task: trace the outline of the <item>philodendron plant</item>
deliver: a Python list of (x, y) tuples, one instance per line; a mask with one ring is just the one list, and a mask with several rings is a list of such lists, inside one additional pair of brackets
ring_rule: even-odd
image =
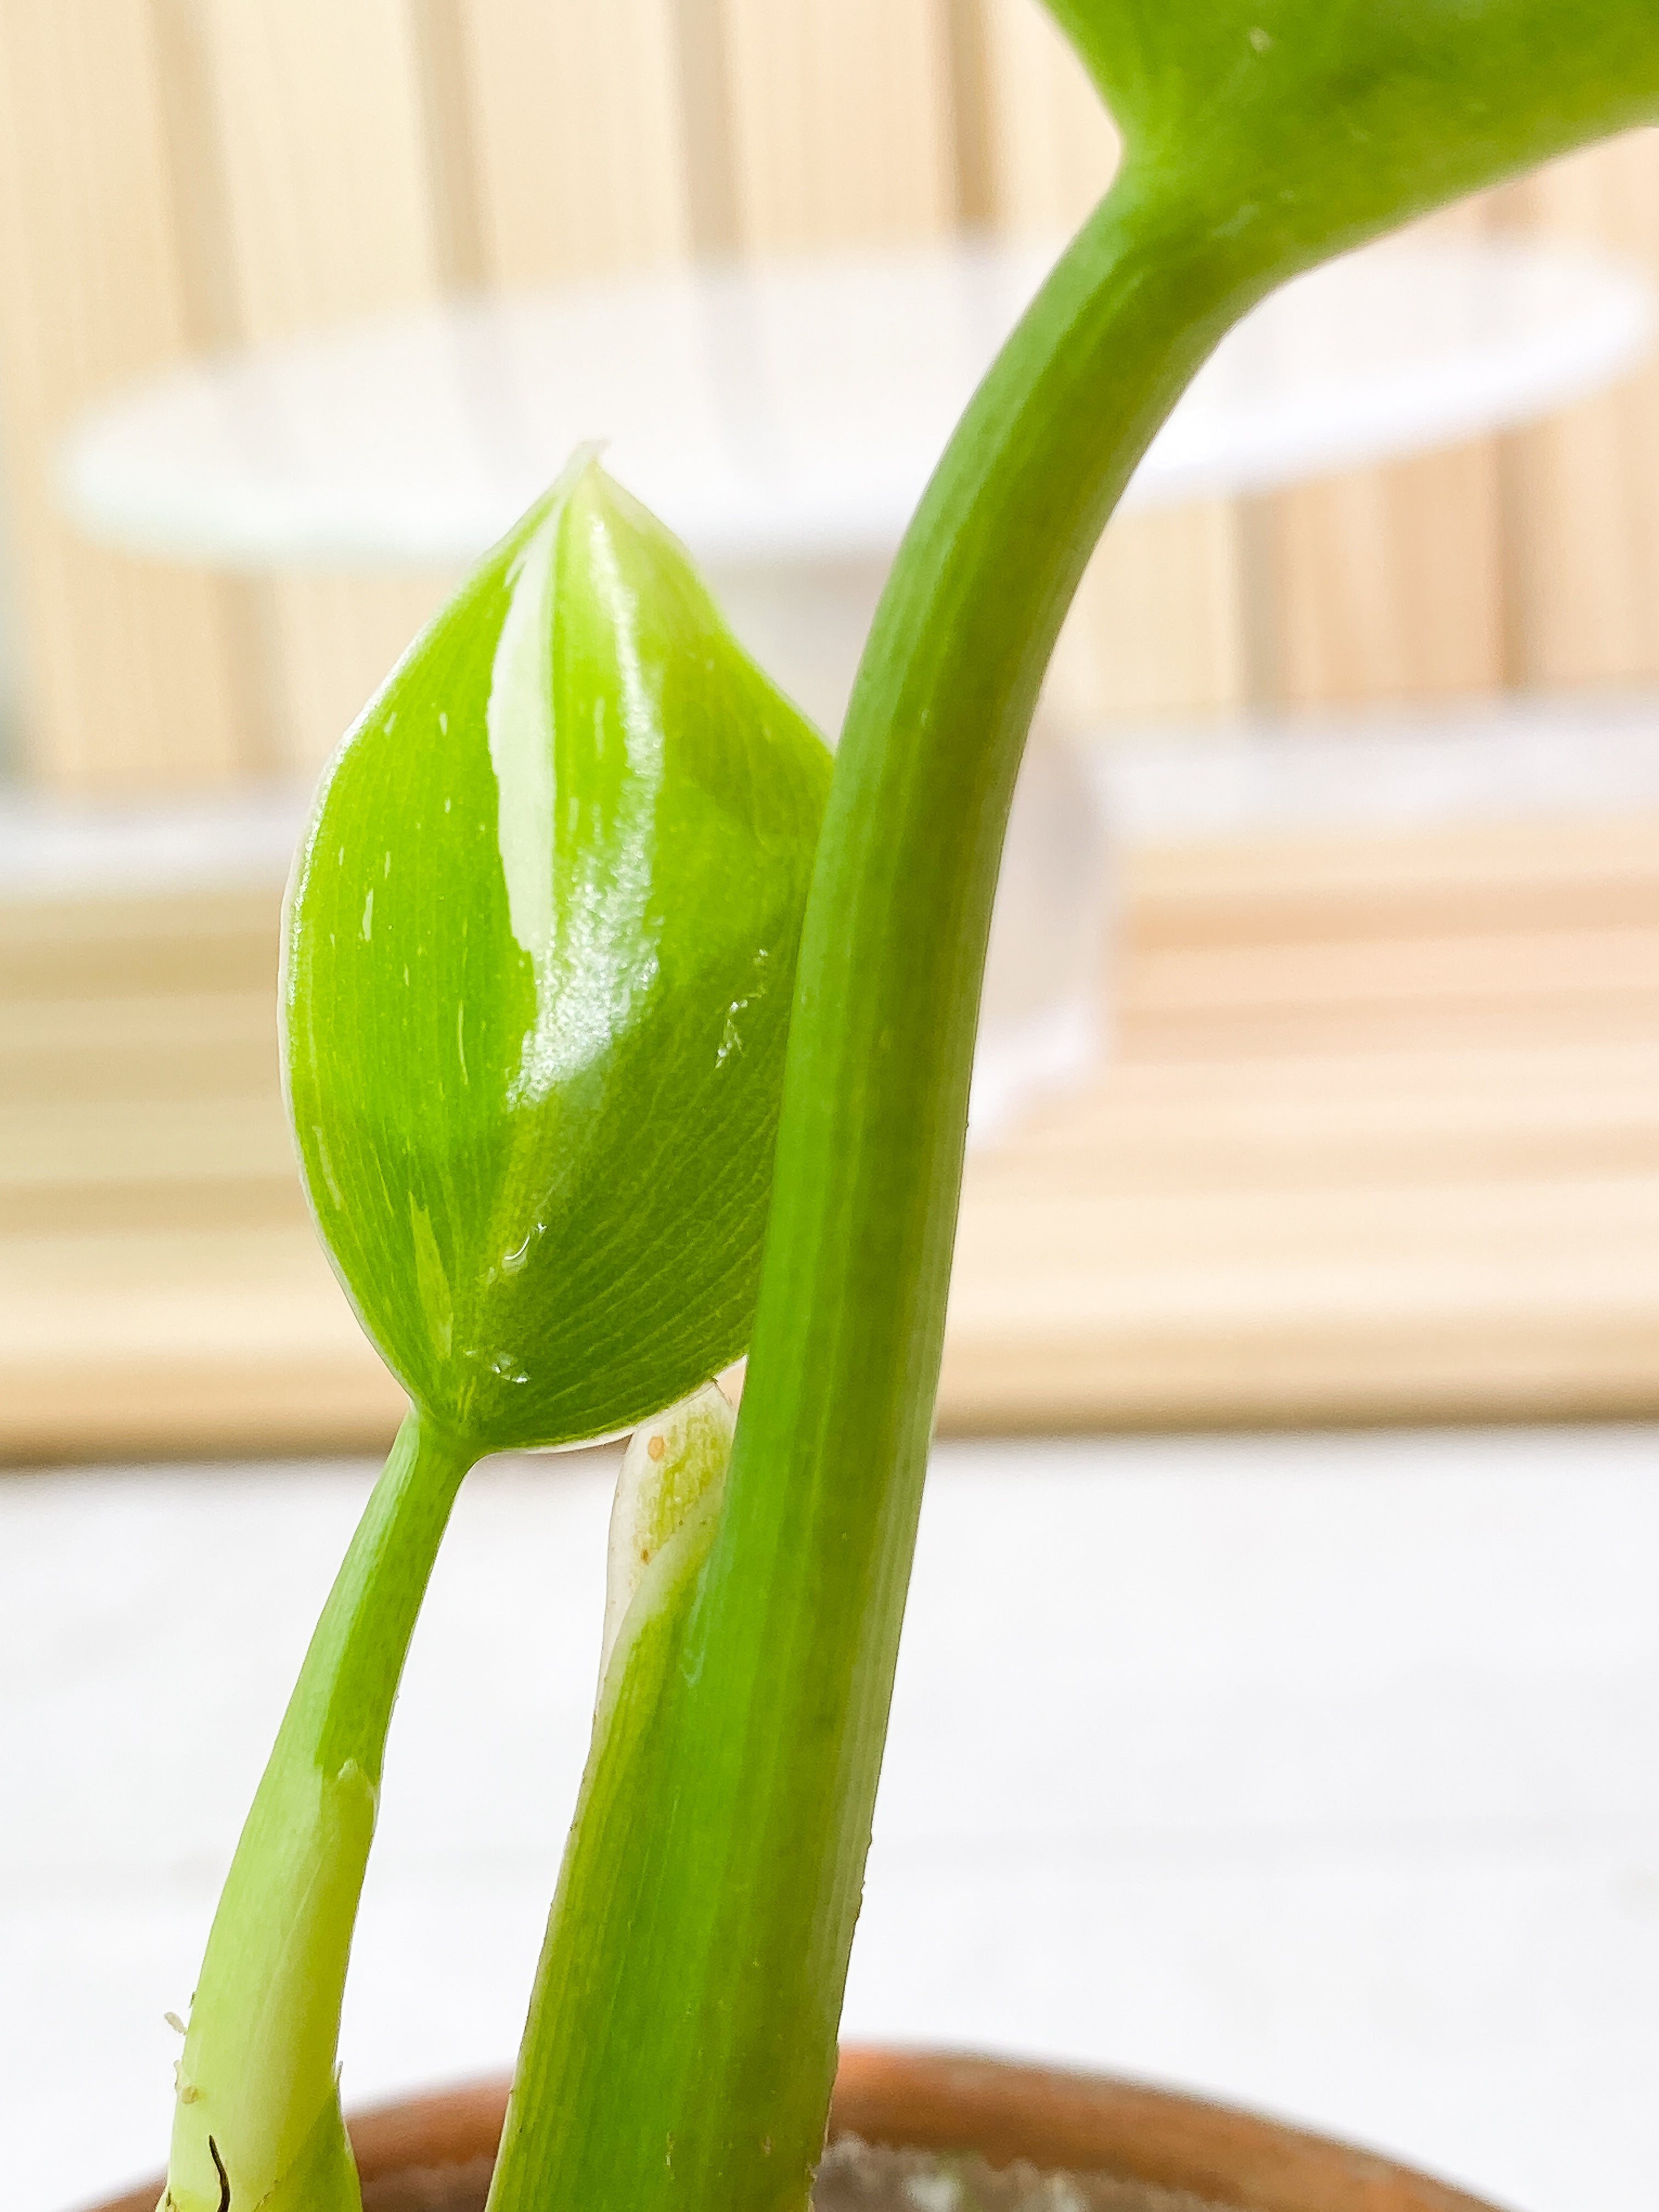
[[(1038, 683), (1088, 553), (1150, 437), (1224, 331), (1282, 279), (1389, 226), (1595, 136), (1659, 116), (1659, 15), (1652, 0), (1049, 0), (1121, 126), (1121, 173), (1048, 278), (966, 410), (901, 548), (866, 652), (836, 758), (739, 650), (675, 541), (583, 454), (410, 648), (326, 773), (289, 894), (283, 1001), (286, 1082), (297, 1148), (320, 1234), (411, 1407), (317, 1629), (216, 1914), (180, 2060), (169, 2186), (171, 2212), (353, 2212), (360, 2201), (335, 2089), (340, 2002), (393, 1693), (456, 1487), (483, 1453), (632, 1431), (616, 1504), (601, 1687), (590, 1758), (549, 1924), (489, 2204), (497, 2212), (799, 2212), (821, 2148), (936, 1390), (981, 973), (1003, 828)], [(737, 1420), (708, 1379), (749, 1344), (748, 1382)]]

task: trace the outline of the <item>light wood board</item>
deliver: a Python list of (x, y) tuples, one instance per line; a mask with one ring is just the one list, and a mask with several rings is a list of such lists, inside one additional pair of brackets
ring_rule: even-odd
[[(1311, 483), (1249, 503), (1244, 531), (1259, 568), (1251, 599), (1250, 653), (1253, 695), (1295, 705), (1496, 692), (1506, 681), (1503, 484), (1498, 442), (1488, 438)], [(1492, 228), (1492, 202), (1485, 196), (1465, 201), (1413, 226), (1425, 240), (1477, 238)]]
[[(1117, 1051), (1098, 1079), (969, 1163), (940, 1413), (953, 1430), (1659, 1413), (1659, 819), (1445, 834), (1199, 845), (1141, 853), (1132, 860), (1115, 975)], [(0, 909), (0, 1453), (9, 1458), (375, 1448), (386, 1441), (400, 1406), (313, 1243), (288, 1156), (274, 1074), (274, 893)]]
[[(1613, 682), (1652, 683), (1659, 667), (1659, 359), (1650, 353), (1640, 368), (1613, 390), (1595, 396), (1507, 441), (1504, 478), (1512, 681), (1559, 688)], [(1650, 127), (1570, 157), (1510, 186), (1502, 203), (1504, 221), (1566, 246), (1583, 245), (1610, 253), (1653, 279), (1659, 272), (1659, 131)]]
[(151, 568), (88, 546), (63, 520), (54, 486), (57, 441), (72, 418), (129, 382), (166, 368), (201, 339), (180, 248), (164, 83), (149, 0), (6, 0), (0, 7), (0, 448), (8, 534), (15, 547), (25, 683), (23, 732), (28, 760), (43, 779), (67, 787), (107, 791), (177, 783), (202, 788), (233, 780), (246, 768), (250, 730), (239, 611), (223, 581), (191, 569)]

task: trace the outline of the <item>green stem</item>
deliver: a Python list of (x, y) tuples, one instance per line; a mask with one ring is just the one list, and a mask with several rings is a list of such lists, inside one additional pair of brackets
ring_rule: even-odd
[(802, 2203), (823, 2139), (846, 1967), (859, 1902), (936, 1392), (985, 942), (1006, 812), (1042, 674), (1089, 552), (1150, 436), (1218, 337), (1261, 288), (1260, 273), (1168, 210), (1131, 169), (1069, 248), (978, 392), (905, 538), (868, 645), (842, 738), (803, 939), (758, 1318), (723, 1510), (708, 1560), (686, 1601), (662, 1694), (611, 1729), (588, 1778), (539, 1972), (490, 2212), (767, 2212)]
[(402, 1425), (322, 1613), (242, 1833), (211, 1929), (181, 2058), (167, 2199), (175, 2212), (219, 2212), (223, 2163), (234, 2207), (264, 2206), (270, 2212), (356, 2212), (359, 2188), (340, 2118), (336, 2081), (338, 2026), (351, 1937), (373, 1833), (387, 1729), (412, 1632), (459, 1483), (475, 1456), (411, 1411)]

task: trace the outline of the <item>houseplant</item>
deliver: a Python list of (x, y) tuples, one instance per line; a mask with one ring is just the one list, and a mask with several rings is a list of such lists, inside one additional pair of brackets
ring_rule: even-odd
[[(168, 2197), (176, 2212), (349, 2212), (358, 2191), (333, 2085), (339, 2002), (391, 1705), (416, 1608), (456, 1485), (482, 1452), (633, 1426), (619, 1508), (611, 1638), (591, 1759), (553, 1911), (493, 2190), (497, 2212), (678, 2203), (735, 2212), (800, 2203), (821, 2144), (937, 1376), (977, 995), (1001, 831), (1038, 683), (1081, 566), (1150, 435), (1223, 331), (1278, 281), (1382, 228), (1589, 137), (1659, 113), (1659, 30), (1648, 0), (1052, 0), (1123, 128), (1125, 163), (976, 394), (907, 535), (864, 657), (832, 780), (813, 735), (735, 650), (674, 544), (582, 456), (402, 663), (331, 766), (295, 879), (283, 1004), (289, 1104), (319, 1227), (413, 1408), (320, 1625), (225, 1890), (182, 2057)], [(736, 1431), (702, 1382), (750, 1337), (750, 1380)]]

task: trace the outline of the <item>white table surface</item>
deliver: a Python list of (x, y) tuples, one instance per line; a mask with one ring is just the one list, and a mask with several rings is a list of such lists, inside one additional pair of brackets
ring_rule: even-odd
[[(863, 559), (890, 554), (962, 405), (1052, 259), (1059, 242), (945, 244), (876, 253), (667, 271), (530, 296), (465, 300), (190, 366), (114, 400), (78, 427), (63, 456), (68, 510), (88, 532), (130, 550), (227, 566), (453, 566), (470, 562), (514, 520), (584, 439), (608, 440), (607, 465), (714, 567)], [(1225, 340), (1155, 441), (1127, 495), (1130, 507), (1231, 495), (1420, 450), (1529, 420), (1601, 386), (1639, 358), (1653, 331), (1651, 293), (1637, 274), (1589, 255), (1518, 241), (1403, 240), (1367, 248), (1287, 286)]]
[[(72, 435), (64, 458), (64, 496), (84, 530), (131, 551), (246, 568), (464, 567), (511, 524), (585, 439), (608, 441), (608, 465), (708, 563), (737, 635), (824, 729), (837, 728), (891, 552), (971, 389), (1051, 262), (1057, 244), (954, 241), (901, 251), (673, 270), (533, 296), (477, 298), (186, 368), (106, 407)], [(1227, 337), (1152, 444), (1127, 495), (1131, 507), (1255, 490), (1526, 422), (1597, 387), (1638, 359), (1653, 334), (1654, 301), (1640, 277), (1595, 258), (1517, 241), (1407, 240), (1366, 247), (1283, 289)], [(1103, 1048), (1097, 961), (1108, 906), (1105, 849), (1086, 781), (1054, 754), (1029, 763), (1010, 826), (990, 951), (972, 1111), (975, 1139), (996, 1136), (1034, 1096), (1074, 1083)]]
[[(1651, 2206), (1659, 2150), (1659, 1433), (1630, 1430), (951, 1445), (936, 1455), (848, 2009), (847, 2033), (1092, 2061), (1212, 2090), (1395, 2149), (1530, 2212), (1634, 2212)], [(155, 2165), (165, 2141), (173, 2038), (161, 2014), (186, 2002), (219, 1879), (307, 1630), (370, 1480), (356, 1465), (49, 1474), (0, 1480), (0, 2116), (14, 2212), (60, 2212)], [(418, 1635), (395, 1729), (343, 2037), (349, 2101), (508, 2063), (585, 1743), (599, 1620), (609, 1461), (498, 1462), (470, 1480)]]

